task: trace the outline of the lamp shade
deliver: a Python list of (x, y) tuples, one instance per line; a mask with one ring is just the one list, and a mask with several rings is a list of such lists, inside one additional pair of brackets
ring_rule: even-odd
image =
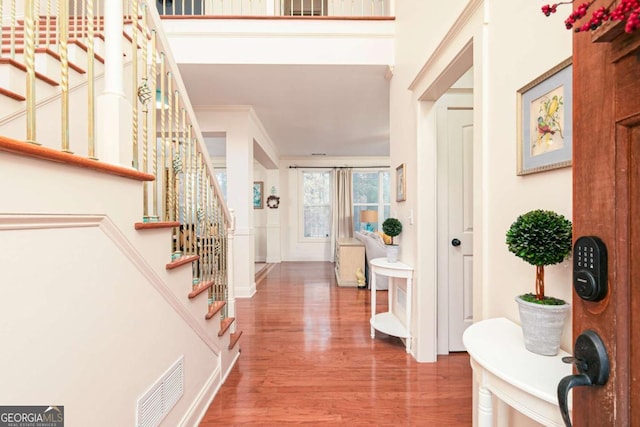
[(375, 210), (364, 210), (360, 211), (360, 222), (373, 223), (377, 223), (378, 221), (378, 212)]

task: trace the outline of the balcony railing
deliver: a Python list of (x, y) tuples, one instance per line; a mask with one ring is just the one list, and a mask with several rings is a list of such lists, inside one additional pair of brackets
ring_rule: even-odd
[(199, 16), (203, 17), (226, 16), (242, 17), (261, 16), (276, 16), (331, 17), (367, 18), (380, 17), (394, 17), (394, 0), (156, 0), (158, 13), (163, 16)]
[[(154, 181), (144, 183), (141, 222), (175, 222), (173, 243), (169, 249), (173, 258), (198, 255), (198, 261), (193, 263), (193, 289), (208, 287), (210, 309), (219, 301), (228, 302), (221, 316), (234, 316), (231, 291), (228, 286), (231, 262), (228, 244), (233, 230), (233, 221), (215, 177), (204, 142), (177, 66), (161, 29), (161, 23), (155, 4), (142, 0), (63, 0), (0, 0), (0, 14), (2, 18), (0, 64), (11, 68), (11, 80), (22, 79), (15, 87), (4, 87), (12, 82), (0, 81), (1, 94), (10, 96), (18, 105), (13, 113), (0, 118), (0, 133), (25, 144), (46, 146), (70, 156), (124, 165), (156, 177)], [(17, 135), (15, 123), (21, 121), (24, 132)]]

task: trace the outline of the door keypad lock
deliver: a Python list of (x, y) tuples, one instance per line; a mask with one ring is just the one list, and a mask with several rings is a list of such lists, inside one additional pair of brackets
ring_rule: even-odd
[(607, 264), (608, 260), (606, 247), (600, 238), (593, 236), (582, 236), (575, 241), (573, 252), (573, 260), (574, 264), (573, 279), (574, 288), (578, 296), (583, 299), (589, 301), (598, 301), (603, 299), (607, 293), (607, 274), (608, 276)]
[(592, 330), (587, 330), (577, 337), (574, 347), (574, 357), (562, 357), (562, 362), (574, 364), (579, 374), (567, 376), (562, 379), (558, 385), (557, 390), (558, 402), (562, 417), (565, 423), (566, 427), (572, 427), (568, 406), (568, 394), (571, 388), (578, 386), (599, 386), (604, 385), (608, 381), (610, 370), (610, 364), (604, 343), (598, 334)]

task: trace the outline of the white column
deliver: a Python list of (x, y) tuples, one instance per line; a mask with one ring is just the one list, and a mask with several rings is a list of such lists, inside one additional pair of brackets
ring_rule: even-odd
[(109, 1), (104, 4), (105, 35), (104, 52), (104, 90), (97, 98), (97, 113), (96, 117), (97, 127), (96, 137), (97, 141), (97, 157), (104, 161), (125, 166), (131, 166), (131, 142), (132, 126), (131, 121), (132, 107), (125, 94), (124, 89), (123, 35), (123, 10), (121, 1)]
[(123, 69), (123, 13), (122, 2), (116, 1), (114, 2), (108, 2), (105, 6), (104, 14), (105, 48), (104, 57), (105, 61), (104, 76), (104, 89), (103, 93), (111, 93), (124, 96)]
[(234, 261), (235, 293), (236, 298), (244, 298), (251, 297), (255, 292), (255, 267), (254, 220), (252, 200), (253, 188), (253, 140), (249, 132), (249, 115), (246, 109), (227, 115), (226, 148), (227, 190), (228, 205), (235, 210)]
[(268, 16), (275, 16), (275, 4), (276, 0), (266, 0), (266, 8), (265, 15)]
[[(267, 228), (266, 232), (267, 246), (266, 263), (281, 263), (281, 240), (280, 235), (281, 231), (280, 224), (280, 206), (276, 209), (272, 209), (265, 205), (267, 212)], [(280, 182), (279, 180), (280, 170), (267, 170), (267, 178), (265, 184), (265, 199), (271, 195), (271, 189), (274, 188), (276, 196), (280, 196)]]
[(196, 114), (203, 133), (210, 132), (224, 134), (226, 142), (227, 204), (234, 212), (233, 257), (232, 275), (233, 281), (234, 298), (250, 298), (255, 292), (255, 272), (254, 257), (255, 253), (253, 227), (252, 187), (253, 179), (253, 141), (249, 128), (249, 107), (237, 106), (202, 109)]
[(395, 0), (388, 0), (389, 2), (389, 16), (395, 16)]

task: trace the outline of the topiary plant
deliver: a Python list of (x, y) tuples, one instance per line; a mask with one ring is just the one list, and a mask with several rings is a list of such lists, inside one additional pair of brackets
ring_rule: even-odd
[(398, 219), (394, 218), (387, 218), (382, 224), (382, 229), (385, 234), (391, 237), (391, 243), (393, 246), (393, 238), (398, 235), (402, 232), (402, 224)]
[(552, 211), (538, 210), (533, 210), (518, 217), (516, 221), (512, 224), (506, 234), (506, 241), (509, 251), (528, 263), (536, 266), (535, 296), (530, 294), (523, 296), (526, 301), (553, 305), (564, 304), (564, 301), (549, 297), (545, 297), (544, 276), (544, 266), (560, 263), (569, 257), (572, 247), (572, 222), (563, 216)]

